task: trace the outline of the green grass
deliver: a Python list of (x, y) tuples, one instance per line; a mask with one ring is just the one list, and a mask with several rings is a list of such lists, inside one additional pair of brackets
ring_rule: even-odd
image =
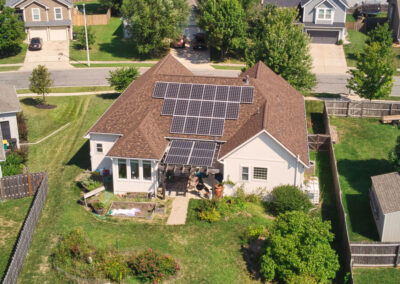
[(19, 53), (15, 55), (9, 57), (1, 58), (0, 56), (0, 64), (12, 64), (23, 63), (25, 59), (25, 55), (27, 50), (28, 45), (24, 43), (22, 44), (21, 45), (21, 49)]
[(353, 14), (346, 14), (346, 22), (352, 23), (357, 21), (355, 20), (357, 19), (355, 19)]
[(321, 101), (305, 101), (306, 113), (307, 125), (307, 129), (309, 134), (323, 134), (325, 133), (325, 129), (323, 119), (323, 113), (324, 103)]
[(356, 31), (352, 30), (348, 30), (348, 40), (352, 43), (344, 45), (344, 49), (348, 67), (355, 67), (356, 65), (356, 54), (357, 52), (362, 53), (364, 49), (365, 43), (367, 36), (363, 33)]
[(354, 284), (362, 284), (366, 283), (371, 284), (379, 284), (383, 283), (388, 284), (395, 284), (399, 283), (400, 277), (400, 269), (392, 268), (355, 268), (353, 272), (353, 276)]
[(245, 67), (243, 66), (237, 66), (221, 65), (211, 65), (212, 67), (216, 69), (229, 70), (241, 70)]
[(6, 269), (15, 243), (18, 235), (29, 209), (32, 199), (31, 197), (23, 198), (22, 199), (10, 200), (0, 202), (0, 279), (2, 279), (4, 275)]
[[(94, 61), (117, 61), (130, 60), (153, 59), (151, 58), (143, 58), (138, 55), (130, 41), (123, 39), (123, 27), (121, 19), (116, 17), (111, 17), (108, 25), (103, 25), (91, 26), (96, 36), (96, 41), (90, 50), (90, 59)], [(70, 50), (70, 59), (77, 61), (86, 61), (86, 53), (85, 49), (79, 49), (75, 43), (71, 41)]]
[[(50, 256), (60, 236), (78, 226), (83, 228), (89, 240), (100, 247), (111, 246), (116, 247), (121, 251), (138, 251), (150, 248), (170, 255), (179, 261), (182, 270), (175, 281), (183, 283), (252, 283), (241, 249), (241, 236), (248, 225), (270, 222), (261, 205), (250, 204), (246, 214), (241, 214), (236, 217), (211, 224), (199, 222), (190, 209), (186, 226), (169, 226), (108, 218), (101, 221), (77, 203), (81, 192), (73, 181), (83, 170), (88, 168), (90, 163), (89, 146), (83, 135), (113, 101), (114, 96), (79, 96), (66, 98), (54, 97), (49, 98), (49, 103), (59, 105), (55, 110), (59, 114), (48, 115), (48, 110), (36, 110), (25, 104), (21, 106), (28, 120), (30, 130), (36, 137), (41, 136), (43, 132), (38, 121), (46, 117), (52, 118), (57, 123), (71, 122), (71, 126), (38, 145), (31, 146), (28, 163), (30, 171), (48, 171), (49, 177), (50, 191), (29, 252), (19, 279), (19, 283), (30, 283), (34, 281), (42, 283), (53, 283), (68, 282), (65, 278), (52, 269)], [(191, 209), (196, 204), (194, 199), (190, 204)], [(48, 125), (54, 123), (49, 120)]]
[[(104, 63), (97, 63), (95, 64), (91, 64), (90, 68), (107, 67), (147, 67), (151, 67), (155, 65), (155, 63), (108, 63), (110, 64)], [(88, 65), (84, 63), (81, 63), (77, 64), (71, 64), (76, 68), (88, 68)]]
[(20, 66), (1, 66), (0, 64), (0, 72), (11, 71), (15, 71), (19, 69), (20, 68), (22, 67)]
[(346, 118), (332, 117), (331, 124), (335, 126), (339, 135), (339, 143), (335, 145), (335, 151), (341, 187), (343, 194), (343, 203), (347, 216), (349, 235), (351, 241), (378, 240), (378, 236), (373, 218), (371, 212), (369, 202), (369, 191), (371, 184), (371, 176), (378, 175), (394, 171), (392, 164), (388, 160), (388, 154), (395, 145), (399, 130), (391, 125), (381, 125), (378, 119), (368, 118)]
[[(50, 93), (69, 93), (86, 92), (109, 91), (114, 90), (114, 88), (109, 86), (86, 86), (82, 87), (58, 87), (50, 88)], [(28, 89), (18, 89), (16, 94), (28, 94), (32, 93), (32, 91)]]
[[(107, 7), (102, 6), (98, 1), (95, 1), (91, 2), (85, 3), (85, 7), (86, 13), (87, 15), (102, 14), (106, 14), (107, 12)], [(74, 6), (78, 6), (79, 11), (81, 11), (83, 7), (82, 3), (74, 3)]]

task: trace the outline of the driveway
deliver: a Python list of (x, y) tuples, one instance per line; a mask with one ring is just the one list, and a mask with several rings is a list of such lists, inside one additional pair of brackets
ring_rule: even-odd
[(328, 44), (310, 44), (310, 53), (313, 60), (313, 66), (312, 71), (317, 74), (338, 74), (345, 75), (347, 71), (347, 65), (344, 52), (342, 45)]
[(69, 63), (69, 41), (44, 41), (42, 50), (38, 51), (27, 51), (25, 59), (24, 64), (20, 70), (23, 71), (30, 71), (40, 64), (45, 66), (50, 69), (67, 69), (72, 67)]

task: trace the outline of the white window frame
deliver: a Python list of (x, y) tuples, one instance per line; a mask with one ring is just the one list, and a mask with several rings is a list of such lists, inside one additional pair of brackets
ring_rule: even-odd
[[(334, 14), (334, 9), (330, 8), (317, 8), (317, 10), (316, 17), (317, 21), (328, 21), (333, 22)], [(327, 10), (330, 10), (331, 12), (331, 16), (330, 18), (326, 18), (327, 12)], [(321, 18), (319, 17), (320, 13), (320, 11), (323, 11), (323, 18)]]
[[(122, 181), (139, 182), (143, 182), (152, 183), (154, 179), (154, 174), (153, 176), (154, 170), (154, 164), (152, 160), (143, 159), (130, 159), (116, 158), (116, 162), (117, 180)], [(131, 177), (131, 161), (134, 160), (138, 161), (139, 165), (139, 176), (136, 180)], [(126, 160), (127, 178), (120, 178), (119, 175), (119, 160)], [(144, 176), (143, 161), (147, 161), (150, 162), (151, 170), (151, 179), (144, 179)]]
[[(141, 169), (141, 175), (140, 177), (143, 182), (152, 182), (153, 180), (153, 164), (151, 160), (142, 160), (140, 161)], [(143, 162), (145, 161), (150, 163), (150, 179), (144, 179), (144, 171)]]
[[(117, 174), (116, 172), (118, 180), (125, 181), (127, 181), (128, 180), (130, 176), (129, 174), (130, 168), (130, 164), (127, 162), (130, 160), (118, 158), (117, 161)], [(119, 174), (120, 173), (119, 168), (119, 160), (125, 160), (126, 172), (126, 178), (121, 178)]]
[[(140, 181), (141, 179), (141, 160), (135, 159), (129, 159), (129, 179), (132, 181)], [(137, 161), (138, 165), (138, 178), (132, 178), (132, 169), (131, 164), (132, 166), (131, 162), (133, 161)]]
[[(252, 180), (257, 181), (264, 181), (264, 182), (268, 181), (268, 177), (269, 171), (267, 167), (263, 166), (253, 166), (252, 171)], [(261, 179), (257, 178), (253, 175), (255, 175), (255, 169), (257, 168), (266, 169), (267, 173), (266, 171), (266, 179)]]
[[(103, 144), (101, 143), (96, 143), (96, 153), (103, 153)], [(101, 149), (101, 151), (98, 150)]]
[[(38, 8), (33, 8), (31, 9), (32, 15), (32, 21), (36, 22), (37, 21), (41, 21), (40, 9)], [(35, 15), (34, 11), (38, 11), (38, 19), (35, 19)]]
[[(62, 8), (60, 7), (55, 7), (54, 10), (54, 19), (57, 20), (63, 20), (63, 15)], [(59, 9), (60, 11), (61, 18), (59, 19), (57, 19), (57, 14), (56, 10)]]
[[(240, 165), (240, 180), (243, 182), (250, 182), (251, 172), (250, 168), (251, 169), (252, 168), (248, 165)], [(245, 180), (243, 178), (243, 168), (247, 168), (248, 170), (247, 174), (248, 178), (249, 179)]]

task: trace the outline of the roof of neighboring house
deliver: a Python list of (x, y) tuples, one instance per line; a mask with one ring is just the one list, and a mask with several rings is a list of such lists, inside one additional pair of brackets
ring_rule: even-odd
[[(25, 1), (26, 0), (6, 0), (5, 6), (10, 7), (14, 7), (18, 4)], [(70, 6), (72, 5), (72, 0), (53, 0), (56, 2), (64, 3), (65, 5)], [(38, 2), (40, 2), (40, 0), (35, 0)]]
[(70, 26), (71, 24), (71, 20), (55, 20), (51, 21), (45, 21), (39, 22), (41, 21), (35, 22), (25, 22), (25, 27), (43, 27), (62, 26)]
[(273, 4), (278, 6), (279, 7), (296, 7), (300, 4), (301, 0), (263, 0), (263, 5), (269, 4)]
[[(301, 0), (301, 6), (303, 7), (310, 2), (314, 0)], [(346, 0), (337, 0), (340, 2), (347, 8), (349, 8), (350, 7)], [(326, 1), (329, 1), (327, 0), (321, 0), (321, 1), (316, 3), (316, 4), (320, 4)]]
[[(132, 83), (92, 127), (87, 133), (105, 133), (122, 135), (106, 155), (116, 157), (158, 159), (162, 157), (168, 143), (167, 137), (224, 141), (219, 157), (223, 156), (230, 152), (256, 134), (264, 129), (276, 139), (294, 155), (299, 155), (301, 161), (308, 166), (308, 147), (304, 100), (303, 96), (281, 77), (277, 75), (264, 64), (259, 62), (240, 76), (235, 78), (203, 76), (195, 76), (171, 55), (168, 55)], [(240, 104), (238, 120), (226, 120), (223, 135), (219, 137), (200, 135), (176, 134), (170, 133), (172, 116), (161, 116), (161, 111), (163, 99), (152, 98), (155, 82), (170, 82), (240, 86), (245, 86), (244, 79), (245, 75), (249, 76), (249, 86), (255, 87), (253, 104)]]
[(400, 173), (397, 172), (390, 173), (371, 177), (372, 183), (379, 203), (381, 207), (384, 214), (400, 211)]
[(318, 24), (311, 22), (305, 22), (303, 23), (305, 27), (316, 27), (320, 28), (324, 27), (329, 28), (343, 28), (345, 27), (345, 23), (343, 22), (335, 22), (331, 24)]
[[(1, 126), (0, 127), (0, 162), (5, 161), (6, 159), (6, 157), (3, 143), (3, 139), (2, 135)], [(1, 168), (0, 170), (1, 172)]]
[(20, 110), (20, 106), (19, 101), (17, 97), (15, 88), (13, 86), (0, 84), (0, 113), (19, 112)]

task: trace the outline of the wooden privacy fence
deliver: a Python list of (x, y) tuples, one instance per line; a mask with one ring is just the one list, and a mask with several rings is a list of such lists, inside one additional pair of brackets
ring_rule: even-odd
[(388, 102), (382, 102), (372, 101), (374, 102), (366, 101), (350, 101), (334, 100), (324, 101), (329, 115), (341, 116), (362, 117), (380, 117), (384, 115), (396, 115), (400, 114), (400, 103)]
[(309, 134), (308, 137), (308, 142), (309, 148), (310, 150), (323, 151), (328, 151), (329, 147), (330, 140), (331, 140), (329, 135), (323, 134)]
[(400, 262), (399, 251), (400, 253), (400, 243), (380, 242), (353, 242), (350, 244), (353, 261), (353, 266), (373, 267), (377, 267), (392, 266), (397, 267)]
[(345, 25), (346, 29), (349, 30), (361, 31), (365, 31), (365, 23), (361, 21), (357, 21), (355, 22), (346, 22)]
[(28, 174), (23, 174), (0, 178), (0, 199), (4, 200), (11, 199), (17, 199), (33, 195), (37, 190), (41, 183), (44, 173), (32, 173)]
[[(111, 15), (111, 11), (112, 10), (108, 9), (106, 14), (104, 14), (86, 15), (86, 23), (88, 26), (97, 25), (107, 25), (109, 22)], [(84, 17), (82, 13), (76, 9), (73, 9), (72, 22), (74, 26), (84, 26)]]
[(48, 179), (46, 173), (41, 173), (43, 178), (41, 180), (40, 185), (37, 190), (34, 198), (17, 240), (13, 254), (2, 283), (7, 284), (12, 284), (17, 283), (18, 277), (21, 271), (26, 257), (31, 244), (32, 239), (44, 205), (47, 197), (48, 191)]

